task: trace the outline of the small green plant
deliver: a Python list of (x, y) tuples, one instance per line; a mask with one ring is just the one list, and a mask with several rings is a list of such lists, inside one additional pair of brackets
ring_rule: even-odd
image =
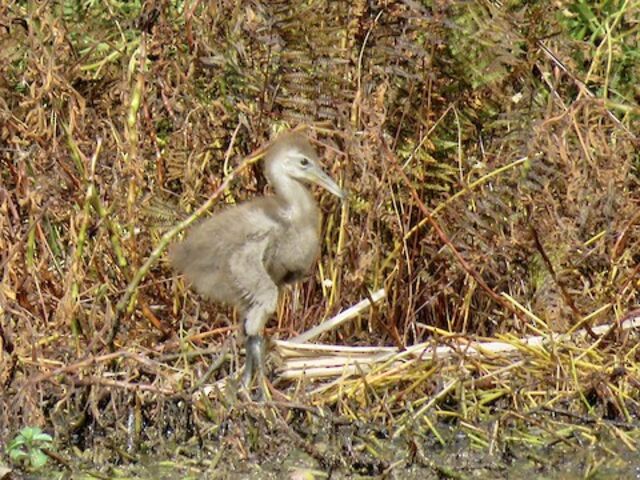
[(44, 433), (39, 427), (25, 427), (20, 432), (8, 445), (7, 452), (12, 461), (20, 464), (28, 469), (37, 470), (41, 468), (47, 463), (48, 457), (42, 450), (51, 446), (52, 438), (49, 434)]

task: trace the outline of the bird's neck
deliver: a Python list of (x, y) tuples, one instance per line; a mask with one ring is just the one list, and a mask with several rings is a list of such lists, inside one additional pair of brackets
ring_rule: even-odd
[(317, 210), (312, 194), (304, 184), (292, 179), (279, 179), (273, 183), (273, 187), (276, 194), (283, 202), (286, 216), (292, 219), (304, 218), (316, 214)]

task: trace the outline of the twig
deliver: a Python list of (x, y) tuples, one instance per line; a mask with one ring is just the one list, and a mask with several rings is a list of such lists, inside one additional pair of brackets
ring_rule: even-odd
[(323, 333), (338, 327), (347, 321), (358, 316), (364, 310), (384, 299), (386, 297), (386, 293), (384, 289), (380, 289), (372, 294), (370, 299), (365, 299), (340, 313), (331, 319), (326, 321), (315, 327), (289, 340), (288, 342), (297, 344), (304, 343), (319, 336)]
[[(444, 358), (459, 354), (462, 349), (465, 356), (482, 356), (516, 352), (525, 347), (541, 347), (550, 342), (560, 343), (590, 335), (586, 328), (570, 334), (556, 334), (532, 336), (506, 341), (497, 340), (487, 341), (476, 341), (464, 338), (449, 338), (450, 345), (435, 345), (431, 342), (420, 343), (403, 350), (393, 347), (352, 347), (328, 345), (307, 345), (278, 340), (274, 343), (283, 361), (279, 374), (280, 379), (312, 378), (316, 379), (340, 376), (344, 378), (372, 370), (377, 365), (387, 364), (392, 367), (400, 366), (409, 361), (430, 361), (436, 358)], [(625, 319), (620, 325), (610, 324), (593, 327), (592, 331), (597, 335), (606, 335), (612, 329), (628, 330), (640, 327), (640, 314)], [(438, 333), (449, 334), (436, 329), (432, 329)], [(311, 355), (315, 351), (317, 355)]]

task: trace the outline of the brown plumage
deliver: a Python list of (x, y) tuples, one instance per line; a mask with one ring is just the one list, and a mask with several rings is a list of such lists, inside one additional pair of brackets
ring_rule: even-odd
[(264, 173), (274, 191), (273, 195), (261, 197), (219, 211), (193, 228), (182, 242), (171, 248), (170, 258), (174, 267), (185, 275), (197, 291), (208, 299), (236, 306), (242, 315), (244, 331), (247, 335), (246, 346), (247, 355), (243, 383), (249, 387), (256, 367), (262, 381), (265, 349), (262, 333), (267, 320), (276, 310), (279, 287), (299, 280), (311, 269), (319, 253), (320, 243), (320, 215), (317, 204), (305, 184), (315, 183), (343, 199), (343, 193), (337, 185), (319, 166), (317, 155), (306, 137), (299, 133), (291, 132), (281, 135), (269, 148), (264, 159)]

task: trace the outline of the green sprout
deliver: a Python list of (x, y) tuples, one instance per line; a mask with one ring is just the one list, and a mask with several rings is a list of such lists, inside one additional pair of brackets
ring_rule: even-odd
[(7, 446), (7, 452), (12, 461), (20, 464), (29, 469), (37, 470), (43, 467), (48, 461), (48, 457), (42, 450), (51, 447), (52, 437), (48, 434), (44, 433), (39, 427), (25, 427), (20, 432)]

